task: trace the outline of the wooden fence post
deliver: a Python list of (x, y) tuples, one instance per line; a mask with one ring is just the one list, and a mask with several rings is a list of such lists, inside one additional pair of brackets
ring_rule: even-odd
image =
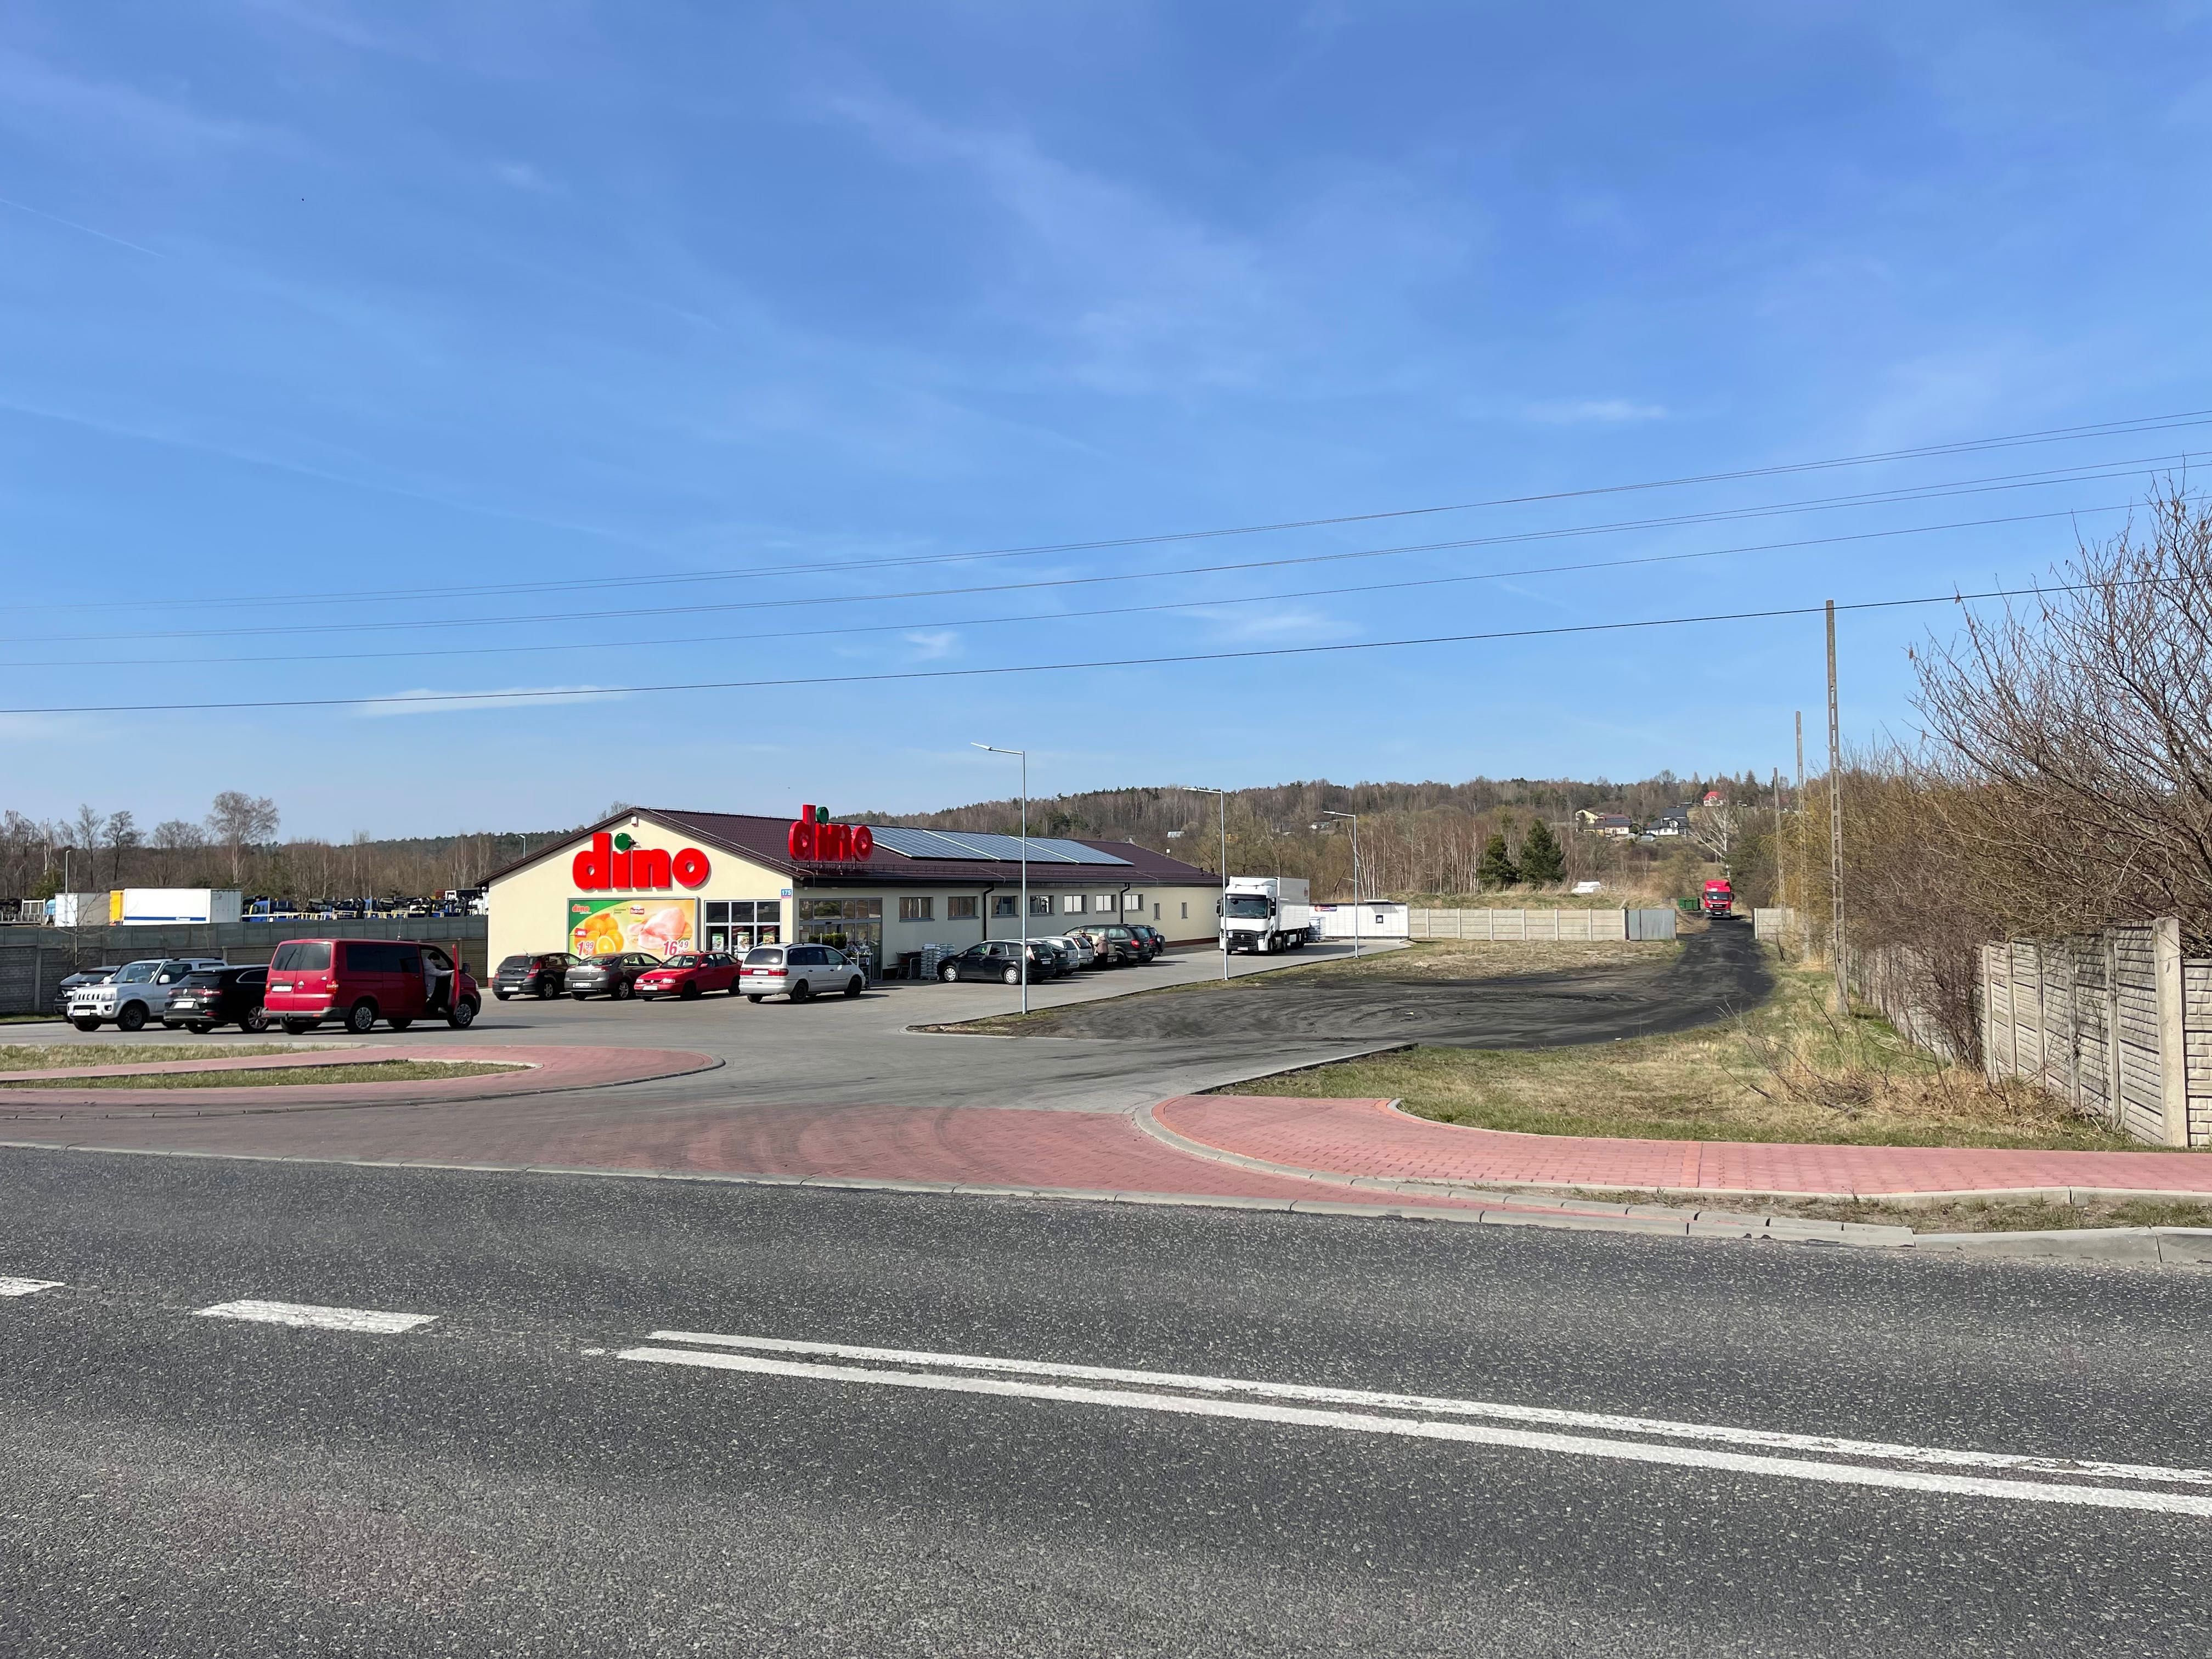
[(2157, 1001), (2163, 1141), (2168, 1146), (2188, 1146), (2186, 1048), (2180, 939), (2178, 918), (2160, 918), (2153, 925), (2153, 956)]

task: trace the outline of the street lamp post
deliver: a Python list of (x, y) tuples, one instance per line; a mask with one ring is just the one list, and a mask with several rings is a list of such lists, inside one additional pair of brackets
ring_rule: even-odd
[(1183, 786), (1188, 793), (1214, 793), (1217, 796), (1219, 805), (1220, 862), (1219, 868), (1222, 886), (1222, 896), (1218, 906), (1218, 929), (1222, 965), (1222, 977), (1224, 982), (1230, 978), (1229, 960), (1229, 933), (1226, 926), (1226, 885), (1228, 881), (1226, 852), (1225, 807), (1227, 792), (1203, 786)]
[(1354, 954), (1356, 959), (1361, 953), (1361, 927), (1359, 909), (1359, 870), (1358, 853), (1358, 814), (1322, 809), (1322, 816), (1349, 819), (1352, 824), (1352, 878), (1354, 914)]
[(1027, 920), (1029, 910), (1026, 814), (1026, 750), (1002, 748), (978, 742), (971, 745), (990, 752), (1015, 756), (1019, 758), (1021, 805), (1020, 949), (1018, 971), (1021, 994), (1020, 1009), (1024, 1015), (1029, 1010), (1030, 958), (1028, 953)]

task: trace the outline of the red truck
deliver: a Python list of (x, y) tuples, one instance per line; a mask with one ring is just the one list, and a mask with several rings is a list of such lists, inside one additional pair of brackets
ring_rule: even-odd
[(1725, 878), (1708, 880), (1703, 884), (1702, 911), (1707, 917), (1729, 917), (1733, 915), (1733, 896), (1731, 884)]

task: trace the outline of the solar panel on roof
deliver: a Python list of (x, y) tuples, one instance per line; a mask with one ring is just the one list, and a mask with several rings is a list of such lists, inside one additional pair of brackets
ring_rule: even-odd
[[(1019, 861), (1023, 856), (1023, 840), (1018, 836), (987, 832), (945, 832), (898, 826), (872, 827), (877, 844), (908, 858), (922, 860)], [(1030, 837), (1027, 854), (1031, 862), (1057, 862), (1097, 866), (1127, 866), (1127, 860), (1066, 838)]]

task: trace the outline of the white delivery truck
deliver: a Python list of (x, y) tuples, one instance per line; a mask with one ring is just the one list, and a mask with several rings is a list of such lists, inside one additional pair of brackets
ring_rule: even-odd
[(1229, 878), (1223, 896), (1219, 937), (1223, 950), (1271, 953), (1299, 949), (1318, 938), (1310, 901), (1310, 883), (1304, 878), (1271, 877)]

